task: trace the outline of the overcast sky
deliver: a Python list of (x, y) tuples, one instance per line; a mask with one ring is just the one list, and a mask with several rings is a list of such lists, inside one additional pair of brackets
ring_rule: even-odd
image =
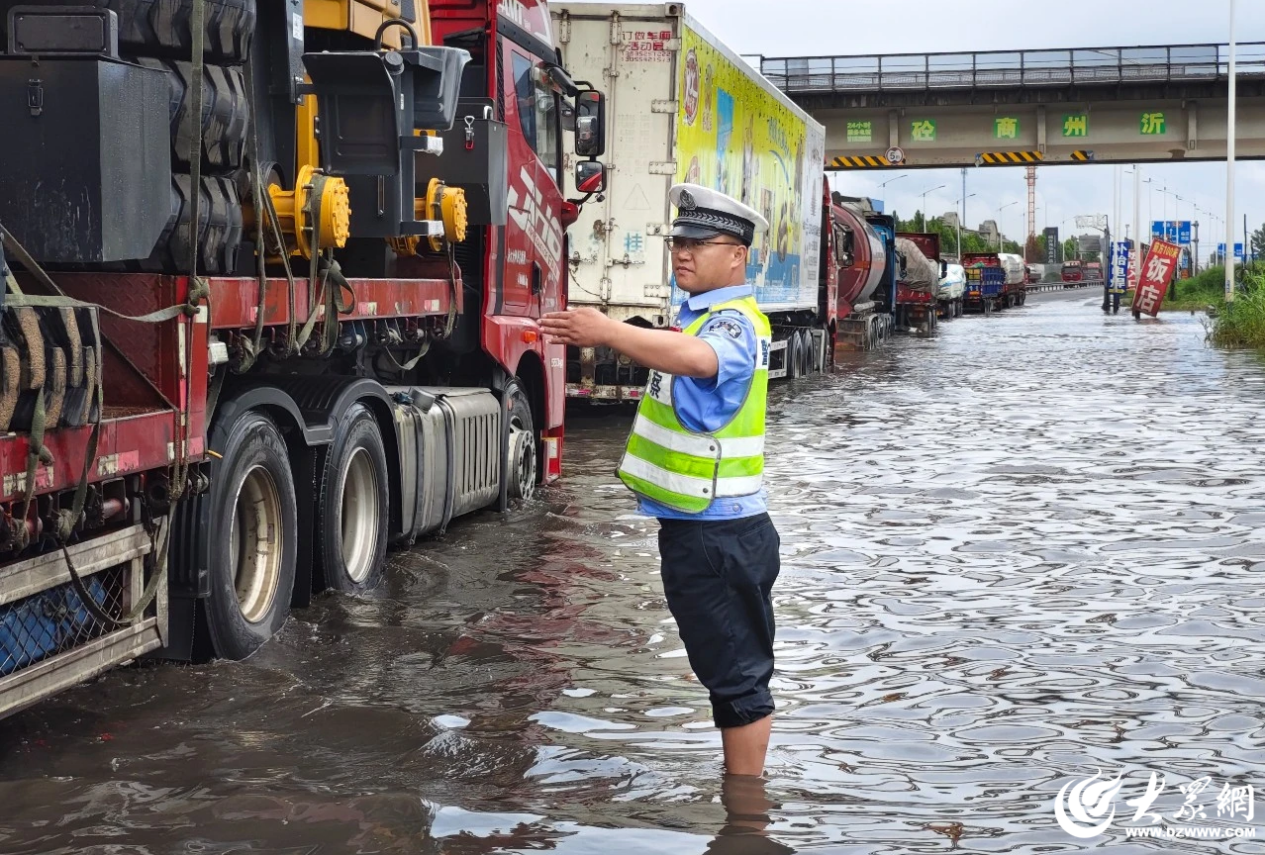
[[(738, 53), (770, 56), (835, 55), (1211, 43), (1227, 43), (1229, 38), (1229, 0), (1062, 0), (1056, 3), (1016, 3), (1011, 0), (903, 0), (897, 4), (870, 0), (686, 0), (687, 12)], [(1036, 226), (1059, 225), (1064, 237), (1075, 225), (1066, 221), (1078, 214), (1111, 213), (1114, 166), (1104, 165), (1047, 167), (1038, 171)], [(1146, 164), (1141, 177), (1155, 180), (1141, 189), (1142, 220), (1163, 219), (1163, 202), (1167, 199), (1168, 219), (1176, 219), (1174, 193), (1225, 218), (1225, 163)], [(912, 170), (880, 192), (877, 178), (862, 172), (835, 173), (844, 193), (880, 197), (906, 217), (922, 206), (921, 191), (944, 184), (947, 188), (927, 195), (927, 208), (934, 216), (952, 209), (961, 192), (961, 174), (955, 170)], [(973, 228), (986, 218), (998, 219), (996, 208), (1013, 201), (1000, 220), (1008, 237), (1023, 239), (1027, 192), (1024, 169), (1020, 168), (968, 169), (967, 225)], [(1236, 183), (1236, 234), (1241, 235), (1244, 213), (1252, 230), (1265, 223), (1265, 162), (1239, 162)], [(1237, 0), (1236, 34), (1239, 42), (1265, 42), (1265, 0)], [(1211, 231), (1222, 228), (1192, 210), (1189, 201), (1181, 202), (1181, 219), (1201, 219), (1201, 256), (1216, 246)], [(1132, 176), (1126, 176), (1129, 192), (1124, 221), (1132, 220)], [(882, 181), (901, 173), (883, 172)]]

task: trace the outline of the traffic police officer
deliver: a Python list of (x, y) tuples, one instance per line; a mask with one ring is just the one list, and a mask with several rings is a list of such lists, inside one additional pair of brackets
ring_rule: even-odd
[(774, 705), (768, 686), (773, 670), (774, 617), (770, 592), (778, 575), (780, 539), (768, 515), (762, 475), (771, 328), (745, 278), (755, 234), (768, 230), (768, 223), (756, 210), (726, 195), (695, 184), (677, 184), (668, 195), (677, 212), (669, 240), (676, 285), (689, 295), (680, 309), (679, 332), (647, 329), (615, 321), (589, 307), (551, 314), (540, 320), (546, 335), (558, 342), (582, 347), (608, 346), (652, 370), (617, 474), (637, 497), (641, 511), (660, 520), (659, 544), (664, 592), (696, 676), (709, 690), (714, 722), (721, 729), (727, 772), (740, 776), (763, 773)]

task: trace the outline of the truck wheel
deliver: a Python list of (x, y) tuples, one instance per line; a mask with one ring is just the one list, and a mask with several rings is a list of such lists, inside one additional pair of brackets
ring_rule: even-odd
[(374, 588), (380, 581), (386, 552), (389, 511), (388, 473), (384, 442), (376, 419), (366, 406), (358, 403), (348, 409), (337, 425), (334, 444), (314, 455), (314, 469), (317, 500), (314, 521), (316, 525), (315, 567), (327, 587), (346, 593), (360, 593)]
[[(117, 13), (121, 52), (189, 59), (192, 52), (191, 26), (194, 0), (96, 0), (89, 5), (111, 9)], [(205, 55), (207, 59), (235, 63), (243, 62), (248, 54), (256, 23), (256, 0), (205, 0)]]
[(511, 499), (530, 500), (534, 495), (538, 478), (538, 442), (529, 401), (521, 388), (515, 385), (510, 389), (510, 408), (508, 414), (510, 421), (508, 467), (506, 475), (508, 479), (508, 494)]
[(803, 346), (799, 331), (795, 329), (788, 340), (785, 355), (788, 370), (787, 375), (789, 379), (797, 379), (803, 376)]
[(233, 422), (221, 450), (222, 458), (213, 466), (210, 500), (211, 537), (210, 542), (211, 592), (204, 604), (208, 628), (215, 654), (222, 658), (237, 660), (248, 658), (283, 626), (289, 614), (298, 544), (296, 497), (287, 448), (274, 422), (262, 413), (250, 412)]

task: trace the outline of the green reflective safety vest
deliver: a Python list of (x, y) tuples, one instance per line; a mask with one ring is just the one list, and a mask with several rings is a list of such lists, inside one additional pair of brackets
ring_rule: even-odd
[(625, 485), (638, 495), (686, 513), (702, 513), (717, 498), (749, 496), (759, 492), (762, 485), (771, 326), (766, 316), (760, 311), (754, 298), (749, 296), (716, 305), (690, 325), (683, 334), (696, 335), (715, 312), (736, 309), (753, 324), (757, 342), (755, 370), (744, 401), (729, 422), (714, 432), (695, 432), (682, 425), (674, 401), (675, 376), (652, 370), (617, 473)]

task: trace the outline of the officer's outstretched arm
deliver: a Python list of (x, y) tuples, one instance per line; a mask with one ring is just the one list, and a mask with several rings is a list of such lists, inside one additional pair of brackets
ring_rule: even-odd
[(643, 366), (674, 375), (708, 380), (717, 376), (719, 369), (719, 362), (716, 350), (704, 340), (677, 332), (647, 329), (620, 322), (613, 322), (616, 328), (608, 345)]
[(546, 314), (539, 321), (546, 336), (554, 342), (581, 347), (608, 346), (648, 368), (679, 376), (706, 379), (716, 377), (719, 371), (719, 360), (715, 349), (705, 341), (673, 331), (645, 329), (617, 321), (590, 307), (582, 307), (570, 311)]

